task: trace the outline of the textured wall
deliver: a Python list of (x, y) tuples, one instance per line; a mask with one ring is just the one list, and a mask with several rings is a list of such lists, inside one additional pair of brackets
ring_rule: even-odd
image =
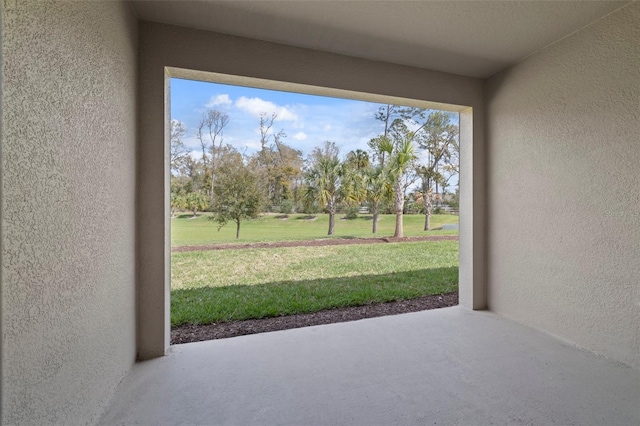
[(96, 3), (15, 1), (2, 1), (4, 74), (2, 82), (2, 254), (2, 424), (83, 424), (95, 422), (135, 359), (135, 203), (137, 23), (128, 5), (117, 2)]
[(490, 309), (521, 322), (546, 331), (578, 345), (639, 368), (640, 298), (640, 14), (640, 3), (635, 2), (490, 79), (487, 84), (488, 200), (488, 301)]
[(314, 93), (336, 96), (335, 92), (325, 88), (473, 107), (473, 120), (469, 108), (465, 112), (463, 135), (473, 136), (473, 141), (462, 141), (462, 154), (468, 161), (462, 164), (461, 191), (466, 209), (462, 212), (460, 251), (461, 303), (469, 307), (484, 308), (484, 269), (483, 250), (471, 253), (471, 244), (483, 247), (484, 220), (482, 204), (484, 200), (483, 139), (483, 89), (482, 80), (445, 73), (354, 58), (340, 55), (174, 26), (140, 21), (140, 138), (138, 235), (139, 247), (138, 259), (139, 319), (139, 356), (144, 359), (163, 355), (168, 343), (168, 299), (169, 235), (157, 230), (169, 228), (167, 175), (168, 156), (163, 145), (165, 117), (168, 113), (165, 104), (165, 79), (168, 71), (184, 77), (176, 68), (201, 71), (191, 78), (212, 79), (209, 72), (311, 86)]

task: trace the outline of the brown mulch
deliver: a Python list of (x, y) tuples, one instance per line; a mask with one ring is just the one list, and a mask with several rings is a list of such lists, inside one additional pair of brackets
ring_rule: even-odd
[(309, 314), (300, 314), (270, 318), (219, 323), (204, 325), (194, 325), (188, 324), (171, 328), (171, 344), (177, 344), (226, 338), (259, 333), (326, 324), (351, 321), (368, 318), (414, 312), (458, 305), (458, 292), (448, 293), (448, 294), (425, 296), (413, 299), (393, 302), (377, 303), (361, 306), (332, 309)]
[(310, 246), (314, 247), (319, 246), (345, 245), (356, 244), (368, 244), (398, 242), (440, 241), (458, 241), (458, 235), (445, 235), (443, 236), (422, 236), (414, 237), (394, 238), (390, 237), (386, 238), (347, 238), (325, 239), (291, 241), (263, 242), (239, 244), (235, 244), (231, 243), (210, 245), (174, 247), (170, 250), (174, 252), (202, 251), (209, 250), (245, 249), (256, 248), (269, 248)]

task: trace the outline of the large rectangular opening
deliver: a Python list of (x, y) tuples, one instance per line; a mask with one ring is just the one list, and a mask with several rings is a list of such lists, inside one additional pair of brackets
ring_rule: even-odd
[[(171, 118), (166, 120), (169, 136), (169, 210), (171, 226), (171, 324), (197, 341), (220, 334), (216, 331), (205, 332), (201, 324), (310, 313), (351, 306), (370, 306), (376, 303), (436, 296), (421, 306), (457, 304), (458, 272), (458, 217), (460, 194), (460, 108), (454, 106), (251, 79), (222, 76), (204, 81), (191, 80), (181, 69), (167, 87)], [(260, 193), (260, 202), (237, 192), (236, 183)], [(399, 313), (387, 304), (381, 313)], [(231, 335), (248, 334), (234, 326)], [(270, 330), (251, 324), (250, 329)], [(421, 310), (416, 303), (408, 309)], [(240, 197), (245, 207), (237, 206)]]

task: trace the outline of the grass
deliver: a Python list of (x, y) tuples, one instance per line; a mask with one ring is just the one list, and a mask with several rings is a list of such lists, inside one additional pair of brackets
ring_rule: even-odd
[(172, 254), (171, 322), (174, 326), (186, 323), (199, 324), (313, 312), (331, 308), (414, 298), (419, 296), (457, 291), (458, 273), (458, 244), (454, 241), (421, 242), (334, 246), (330, 247), (300, 247), (189, 252)]
[[(214, 222), (207, 219), (208, 214), (203, 214), (193, 220), (191, 213), (185, 213), (171, 220), (171, 238), (172, 246), (188, 246), (225, 243), (317, 239), (327, 238), (328, 214), (317, 214), (315, 220), (305, 220), (306, 215), (300, 214), (289, 215), (285, 221), (276, 214), (266, 214), (255, 220), (242, 222), (241, 226), (240, 239), (235, 240), (235, 224), (229, 224), (218, 231), (218, 225)], [(395, 223), (395, 215), (381, 215), (378, 224), (378, 233), (375, 235), (371, 233), (372, 224), (370, 215), (362, 216), (352, 220), (340, 220), (341, 215), (337, 215), (334, 238), (365, 237), (387, 237), (393, 235)], [(404, 215), (404, 228), (405, 236), (439, 235), (457, 235), (458, 231), (446, 230), (423, 231), (424, 221), (424, 215)], [(458, 216), (450, 215), (434, 215), (431, 222), (433, 228), (442, 227), (445, 223), (458, 223)]]

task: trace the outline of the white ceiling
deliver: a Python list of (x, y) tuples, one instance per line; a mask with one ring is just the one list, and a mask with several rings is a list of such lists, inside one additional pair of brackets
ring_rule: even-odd
[(131, 1), (140, 19), (177, 25), (331, 52), (369, 59), (419, 67), (476, 77), (488, 77), (542, 48), (587, 25), (631, 1), (622, 1), (496, 1), (486, 0), (464, 1), (360, 1), (356, 0), (276, 1), (177, 1)]

